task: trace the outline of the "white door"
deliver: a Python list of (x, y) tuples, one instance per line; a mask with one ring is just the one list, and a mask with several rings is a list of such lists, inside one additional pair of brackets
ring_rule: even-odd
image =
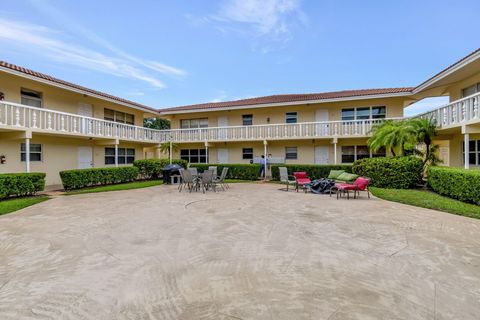
[(316, 146), (315, 149), (315, 164), (329, 164), (329, 147), (327, 146)]
[[(218, 122), (217, 126), (220, 127), (228, 127), (228, 117), (226, 116), (221, 116), (217, 119)], [(227, 137), (227, 129), (219, 129), (219, 139), (226, 139)]]
[(93, 152), (92, 147), (78, 147), (78, 169), (92, 168), (93, 166)]
[[(78, 107), (78, 111), (77, 113), (82, 116), (88, 117), (92, 117), (93, 115), (93, 108), (91, 104), (81, 103), (79, 103)], [(79, 127), (78, 131), (82, 132), (83, 133), (87, 133), (91, 132), (92, 128), (91, 127), (91, 121), (84, 119), (82, 119), (80, 124), (79, 122)]]
[[(329, 115), (328, 110), (324, 109), (320, 109), (315, 111), (315, 122), (328, 122), (329, 120)], [(329, 124), (317, 124), (316, 127), (316, 135), (319, 136), (324, 136), (329, 135)]]
[(221, 164), (225, 164), (228, 163), (229, 154), (228, 153), (228, 149), (224, 148), (219, 148), (221, 149), (217, 149), (217, 162)]

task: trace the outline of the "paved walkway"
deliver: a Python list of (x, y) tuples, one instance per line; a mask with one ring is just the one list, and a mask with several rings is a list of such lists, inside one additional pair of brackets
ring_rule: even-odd
[(229, 192), (216, 193), (179, 194), (174, 186), (160, 186), (138, 190), (60, 197), (0, 218), (0, 319), (321, 319), (480, 319), (480, 220), (476, 220), (374, 199), (343, 200), (310, 194), (277, 191), (278, 184), (234, 184)]

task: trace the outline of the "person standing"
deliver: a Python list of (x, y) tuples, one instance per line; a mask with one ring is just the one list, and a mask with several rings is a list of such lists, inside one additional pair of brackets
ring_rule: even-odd
[(264, 155), (261, 155), (260, 164), (260, 173), (259, 171), (260, 178), (265, 178), (267, 164), (267, 160)]

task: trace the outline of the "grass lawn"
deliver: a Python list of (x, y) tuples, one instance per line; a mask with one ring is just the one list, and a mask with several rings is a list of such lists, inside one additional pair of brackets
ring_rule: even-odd
[(31, 197), (19, 198), (4, 200), (0, 201), (0, 215), (1, 215), (13, 212), (27, 207), (47, 200), (50, 198), (46, 196), (34, 196), (36, 197)]
[(457, 200), (442, 196), (433, 192), (425, 190), (414, 190), (410, 189), (406, 190), (402, 189), (384, 189), (371, 187), (370, 191), (376, 196), (383, 199), (410, 205), (426, 208), (442, 211), (459, 215), (480, 219), (480, 206), (475, 205), (462, 202)]
[(90, 193), (106, 192), (111, 191), (128, 190), (133, 189), (144, 188), (163, 184), (163, 180), (148, 180), (146, 181), (138, 181), (127, 183), (118, 184), (102, 186), (86, 188), (82, 189), (69, 191), (64, 194), (68, 195), (72, 195)]

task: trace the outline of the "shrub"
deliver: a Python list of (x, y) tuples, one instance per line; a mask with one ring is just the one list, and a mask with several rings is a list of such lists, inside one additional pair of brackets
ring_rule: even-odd
[(0, 174), (0, 199), (6, 198), (14, 196), (22, 196), (33, 195), (38, 192), (44, 190), (45, 184), (45, 173), (17, 173), (15, 174)]
[(454, 168), (431, 166), (428, 170), (428, 176), (427, 180), (429, 187), (439, 194), (443, 195), (466, 202), (474, 203), (480, 205), (480, 171), (476, 170), (470, 170)]
[(308, 176), (313, 179), (327, 178), (331, 170), (343, 170), (349, 173), (353, 172), (352, 171), (352, 165), (316, 165), (298, 164), (300, 165), (292, 164), (286, 165), (271, 165), (272, 177), (273, 180), (279, 180), (280, 176), (278, 167), (286, 167), (290, 176), (294, 172), (307, 172)]
[(356, 161), (353, 165), (353, 172), (358, 175), (367, 177), (371, 179), (371, 185), (375, 187), (398, 189), (405, 189), (412, 188), (421, 181), (423, 164), (422, 159), (412, 156), (403, 156), (399, 157), (388, 157), (366, 158)]
[(61, 171), (60, 176), (65, 190), (78, 189), (91, 186), (104, 185), (128, 182), (133, 181), (139, 176), (139, 168), (132, 166), (127, 167), (101, 168), (71, 170)]
[(228, 167), (229, 168), (226, 179), (254, 180), (256, 180), (259, 178), (260, 164), (192, 164), (191, 167), (195, 167), (202, 171), (207, 170), (209, 166), (216, 166), (218, 175), (220, 175), (224, 167)]
[[(163, 167), (164, 167), (170, 163), (169, 159), (146, 159), (142, 160), (135, 160), (133, 164), (134, 166), (139, 168), (140, 175), (144, 179), (156, 179), (160, 178), (162, 171)], [(171, 164), (176, 164), (180, 165), (186, 169), (188, 162), (184, 160), (178, 159), (173, 159)]]

